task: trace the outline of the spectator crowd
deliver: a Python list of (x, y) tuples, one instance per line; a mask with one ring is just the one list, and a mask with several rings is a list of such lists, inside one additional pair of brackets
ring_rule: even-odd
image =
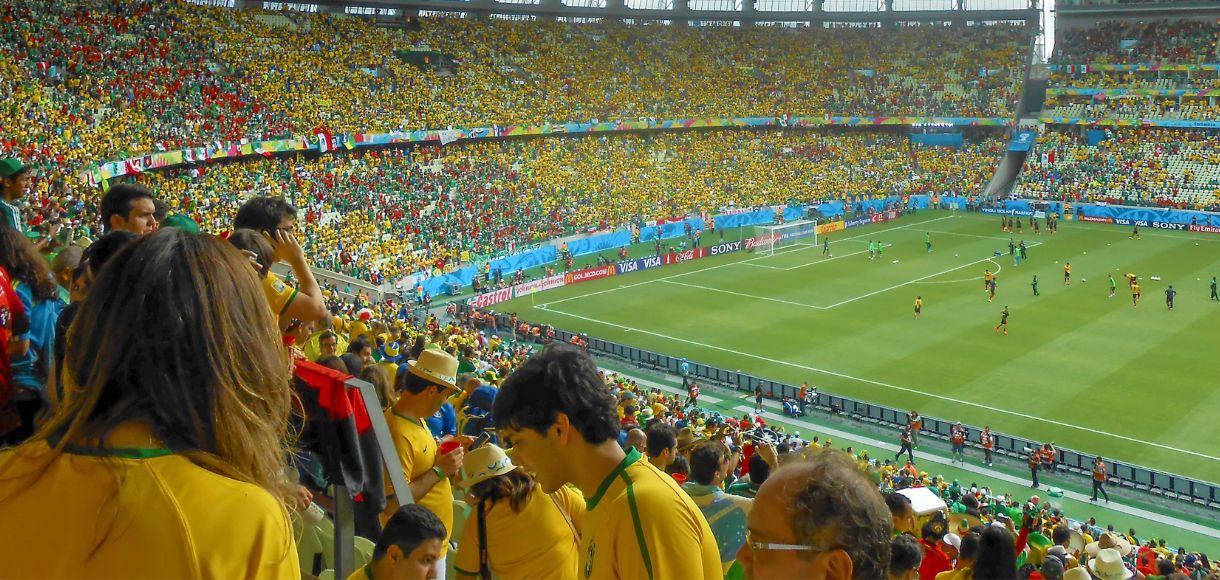
[[(1220, 28), (1215, 22), (1162, 20), (1145, 22), (1113, 21), (1066, 31), (1056, 46), (1052, 63), (1059, 66), (1051, 75), (1051, 88), (1106, 89), (1110, 92), (1091, 95), (1049, 95), (1044, 104), (1043, 117), (1092, 120), (1095, 124), (1048, 128), (1043, 131), (1018, 178), (1012, 195), (1037, 199), (1083, 201), (1210, 211), (1220, 210), (1220, 176), (1215, 169), (1218, 157), (1214, 131), (1206, 129), (1140, 127), (1147, 121), (1208, 121), (1220, 114), (1213, 97), (1195, 95), (1133, 94), (1113, 91), (1119, 89), (1204, 91), (1220, 86), (1216, 70), (1194, 65), (1217, 65), (1216, 45)], [(1148, 65), (1145, 70), (1105, 70), (1106, 65)], [(1088, 139), (1088, 131), (1105, 131), (1103, 140)], [(1137, 125), (1117, 127), (1116, 122)]]
[[(461, 19), (424, 19), (410, 30), (381, 28), (357, 17), (213, 8), (183, 2), (50, 1), (0, 7), (0, 18), (13, 24), (0, 32), (0, 43), (12, 57), (0, 65), (7, 106), (0, 109), (0, 152), (35, 167), (25, 217), (31, 226), (95, 232), (99, 189), (80, 176), (103, 161), (151, 152), (291, 136), (575, 121), (775, 115), (933, 115), (1006, 117), (1015, 102), (1027, 29), (1001, 25), (955, 29), (936, 26), (903, 27), (886, 33), (886, 51), (875, 50), (876, 31), (866, 29), (740, 30)], [(490, 181), (506, 180), (507, 162), (520, 164), (516, 171), (548, 178), (527, 188), (544, 190), (546, 199), (522, 207), (520, 216), (480, 216), (479, 234), (426, 256), (433, 242), (406, 238), (406, 245), (426, 255), (417, 262), (452, 260), (452, 254), (498, 250), (536, 235), (514, 222), (591, 194), (570, 185), (590, 163), (588, 150), (613, 149), (620, 164), (598, 166), (606, 181), (658, 183), (699, 168), (704, 182), (712, 165), (722, 174), (756, 159), (727, 160), (744, 138), (660, 137), (665, 149), (693, 142), (697, 156), (673, 155), (673, 171), (648, 166), (653, 140), (628, 137), (621, 142), (493, 145), (469, 156), (471, 171)], [(176, 186), (157, 184), (163, 199), (210, 227), (221, 227), (233, 208), (250, 193), (312, 195), (294, 186), (331, 186), (352, 171), (350, 160), (277, 159), (221, 169), (209, 163), (175, 172), (175, 176), (197, 175)], [(360, 248), (340, 247), (337, 241), (376, 222), (417, 211), (409, 200), (385, 199), (323, 239), (303, 240), (311, 257), (321, 264), (370, 278), (375, 271), (419, 265), (392, 263), (382, 241), (358, 236)], [(594, 210), (602, 215), (555, 216), (563, 229), (616, 225), (656, 207), (671, 213), (714, 204), (723, 191), (690, 192), (664, 207), (652, 196)], [(944, 157), (927, 160), (927, 173), (949, 168), (944, 181), (969, 184), (984, 167)], [(409, 180), (360, 197), (393, 197), (398, 190), (422, 200), (447, 194), (413, 191)], [(760, 179), (747, 173), (730, 190), (762, 198)], [(820, 177), (794, 168), (791, 181), (804, 185)], [(767, 191), (770, 204), (799, 195)], [(898, 167), (863, 169), (867, 172), (910, 174)], [(838, 163), (871, 156), (848, 150)], [(190, 190), (192, 180), (209, 187), (206, 196)], [(686, 178), (681, 187), (694, 189), (698, 180)], [(410, 172), (388, 169), (386, 179)], [(825, 190), (844, 181), (830, 176)], [(487, 160), (500, 166), (476, 167)], [(347, 193), (335, 193), (339, 206)]]
[(300, 155), (257, 162), (199, 166), (141, 177), (167, 198), (171, 211), (182, 213), (213, 229), (224, 230), (241, 197), (225, 191), (284, 196), (304, 211), (304, 245), (314, 264), (377, 283), (420, 272), (440, 274), (480, 256), (503, 254), (525, 245), (572, 234), (728, 207), (744, 207), (835, 199), (860, 200), (905, 193), (950, 194), (981, 191), (1003, 147), (1000, 138), (983, 135), (960, 148), (912, 146), (904, 134), (842, 130), (689, 132), (522, 140), (419, 147), (414, 149), (345, 152), (319, 157)]
[[(310, 268), (321, 266), (376, 282), (419, 270), (441, 272), (474, 257), (573, 232), (729, 206), (977, 190), (1002, 149), (998, 138), (973, 138), (961, 149), (913, 147), (903, 135), (873, 130), (725, 131), (495, 142), (198, 165), (89, 189), (76, 176), (97, 160), (160, 149), (297, 134), (599, 119), (805, 114), (1008, 116), (1015, 98), (1026, 29), (1008, 26), (895, 28), (878, 51), (873, 30), (712, 30), (480, 20), (424, 20), (419, 30), (386, 30), (354, 18), (206, 8), (180, 2), (51, 1), (0, 6), (4, 106), (0, 110), (0, 333), (8, 347), (0, 366), (0, 565), (12, 577), (313, 577), (329, 564), (303, 541), (331, 523), (339, 500), (318, 441), (297, 439), (314, 421), (352, 418), (360, 398), (341, 387), (306, 403), (301, 374), (338, 383), (355, 376), (373, 385), (395, 457), (355, 501), (361, 565), (349, 578), (526, 577), (887, 578), (1127, 577), (1124, 561), (1142, 576), (1201, 578), (1214, 571), (1208, 558), (1095, 526), (1073, 521), (1041, 499), (993, 498), (985, 488), (963, 486), (769, 426), (760, 414), (725, 417), (698, 407), (696, 386), (684, 399), (599, 370), (581, 343), (555, 344), (549, 331), (485, 313), (451, 311), (448, 317), (318, 283)], [(952, 513), (917, 517), (902, 490), (924, 487), (945, 500)], [(1172, 180), (1141, 164), (1150, 191)], [(427, 52), (425, 67), (412, 64), (411, 52)], [(1173, 155), (1204, 155), (1200, 146)]]

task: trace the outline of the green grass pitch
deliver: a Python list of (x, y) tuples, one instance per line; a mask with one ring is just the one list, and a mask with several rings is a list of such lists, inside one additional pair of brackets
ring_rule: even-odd
[[(956, 420), (999, 431), (1214, 482), (1220, 481), (1220, 449), (1216, 446), (1220, 408), (1220, 302), (1209, 301), (1209, 281), (1220, 272), (1220, 236), (1143, 230), (1141, 239), (1130, 239), (1130, 228), (1061, 221), (1057, 235), (1001, 232), (999, 216), (928, 211), (894, 221), (830, 234), (832, 257), (823, 257), (821, 245), (780, 248), (773, 257), (741, 252), (567, 287), (498, 305), (495, 309), (561, 328), (794, 384), (807, 380), (826, 392)], [(1025, 239), (1030, 256), (1017, 267), (1008, 253), (1008, 238)], [(1144, 297), (1135, 308), (1124, 277), (1128, 271), (1139, 275)], [(985, 268), (997, 273), (997, 297), (989, 303), (982, 280)], [(1004, 305), (1011, 311), (1007, 336), (994, 331)], [(882, 259), (868, 260), (868, 240), (885, 243)], [(1171, 283), (1178, 292), (1174, 311), (1167, 310), (1164, 291)], [(914, 320), (913, 303), (918, 295), (923, 299), (923, 316)], [(1063, 265), (1072, 262), (1072, 285), (1063, 283)], [(1109, 299), (1108, 273), (1116, 278), (1118, 295)], [(931, 233), (933, 252), (925, 251), (924, 232)], [(1033, 296), (1031, 281), (1037, 275), (1041, 296)]]

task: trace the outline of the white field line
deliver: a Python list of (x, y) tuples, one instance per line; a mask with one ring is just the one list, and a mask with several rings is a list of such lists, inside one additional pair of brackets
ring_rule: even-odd
[[(820, 433), (839, 441), (849, 441), (895, 453), (899, 446), (863, 435), (851, 433), (813, 422), (808, 418), (795, 418), (783, 414), (781, 404), (770, 400), (764, 400), (764, 416), (767, 420), (799, 427), (802, 432)], [(1220, 538), (1220, 530), (1191, 522), (1185, 522), (1178, 518), (1126, 505), (1116, 498), (1115, 502), (1091, 506), (1097, 509), (1103, 509), (1134, 516), (1142, 519), (1180, 527), (1188, 531), (1214, 538)], [(963, 464), (945, 463), (943, 456), (923, 451), (915, 451), (916, 459), (956, 468), (985, 476), (990, 480), (1000, 480), (1013, 484), (1026, 485), (1028, 480), (971, 463)], [(619, 373), (629, 375), (642, 385), (663, 390), (670, 393), (686, 394), (679, 388), (625, 373)], [(1087, 503), (1091, 497), (1086, 494), (1065, 490), (1065, 497)], [(722, 401), (701, 393), (700, 400), (707, 399), (709, 403), (717, 404)], [(735, 410), (752, 413), (753, 407), (740, 404)]]
[[(664, 279), (660, 280), (668, 284), (677, 285), (726, 294), (762, 301), (772, 302), (818, 310), (827, 310), (895, 289), (977, 264), (988, 261), (995, 263), (992, 257), (983, 259), (892, 286), (858, 296), (827, 306), (823, 306), (739, 292), (708, 286)], [(996, 273), (998, 273), (1000, 268), (998, 263)]]
[[(743, 260), (728, 262), (716, 265), (649, 280), (633, 284), (623, 285), (585, 294), (577, 295), (540, 304), (539, 307), (543, 308), (581, 298), (599, 295), (648, 284), (664, 281), (697, 273), (710, 271), (729, 266), (746, 264), (751, 266), (754, 261), (770, 258), (774, 256), (759, 256)], [(896, 230), (958, 217), (951, 215), (902, 226), (897, 226), (855, 236), (839, 239), (840, 242), (868, 236), (872, 236), (882, 232)], [(812, 263), (820, 263), (838, 258), (831, 259)], [(796, 249), (805, 249), (808, 247), (802, 246)]]
[(1065, 428), (1094, 434), (1201, 458), (1220, 461), (1220, 457), (1215, 456), (1087, 427), (1074, 423), (1063, 422), (1043, 417), (991, 406), (971, 401), (963, 400), (915, 388), (897, 385), (787, 361), (767, 357), (756, 354), (723, 347), (619, 324), (567, 312), (551, 309), (552, 312), (573, 318), (630, 332), (637, 332), (659, 338), (737, 355), (758, 360), (898, 391), (915, 394), (956, 404)]

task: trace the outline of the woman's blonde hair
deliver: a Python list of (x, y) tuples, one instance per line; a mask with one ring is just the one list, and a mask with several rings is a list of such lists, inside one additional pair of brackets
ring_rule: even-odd
[(256, 275), (245, 256), (219, 238), (166, 227), (130, 245), (105, 265), (67, 334), (68, 348), (64, 371), (65, 402), (35, 437), (60, 450), (68, 444), (103, 447), (110, 433), (120, 424), (134, 421), (146, 424), (162, 445), (215, 473), (265, 488), (285, 506), (291, 490), (283, 475), (286, 454), (291, 447), (287, 424), (293, 396), (288, 355)]

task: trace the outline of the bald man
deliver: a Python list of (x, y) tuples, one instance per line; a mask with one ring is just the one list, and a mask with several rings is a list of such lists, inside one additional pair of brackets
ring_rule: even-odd
[(627, 432), (626, 440), (624, 444), (624, 451), (629, 452), (633, 448), (637, 450), (642, 454), (646, 452), (647, 440), (646, 434), (640, 428), (633, 428)]

